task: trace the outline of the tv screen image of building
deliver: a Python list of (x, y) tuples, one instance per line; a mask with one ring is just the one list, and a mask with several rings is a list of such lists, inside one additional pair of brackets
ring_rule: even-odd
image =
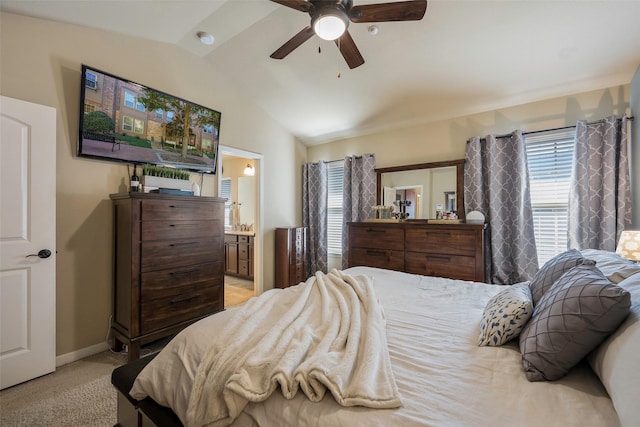
[(220, 112), (88, 66), (82, 65), (78, 156), (137, 164), (155, 164), (206, 173), (216, 173), (221, 117)]

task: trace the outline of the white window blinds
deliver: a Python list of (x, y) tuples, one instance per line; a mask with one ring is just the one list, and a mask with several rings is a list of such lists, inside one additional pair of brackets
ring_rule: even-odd
[(229, 213), (231, 205), (231, 178), (224, 178), (221, 180), (221, 184), (219, 193), (221, 198), (225, 198), (227, 199), (224, 206), (225, 213), (224, 215), (225, 227), (229, 227), (230, 225), (229, 217)]
[(551, 131), (539, 134), (525, 136), (529, 173), (531, 200), (533, 212), (534, 230), (539, 262), (540, 266), (557, 254), (567, 250), (567, 229), (569, 188), (573, 161), (573, 151), (575, 136), (575, 129), (559, 131)]
[(337, 161), (328, 164), (328, 227), (327, 231), (328, 251), (328, 255), (342, 255), (342, 233), (343, 211), (343, 192), (344, 170), (344, 161)]

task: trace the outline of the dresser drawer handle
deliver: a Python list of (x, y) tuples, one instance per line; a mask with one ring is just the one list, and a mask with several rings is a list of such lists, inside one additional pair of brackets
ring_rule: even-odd
[(385, 250), (387, 251), (381, 250), (367, 250), (366, 253), (370, 256), (384, 257), (386, 258), (386, 262), (390, 262), (391, 260), (392, 251), (390, 250)]
[(366, 251), (367, 255), (372, 255), (383, 256), (388, 255), (388, 251), (378, 250), (372, 250), (370, 249)]
[(170, 301), (171, 304), (173, 304), (190, 301), (191, 300), (199, 298), (200, 296), (199, 294), (195, 294), (195, 295), (190, 296), (173, 300)]
[(171, 224), (168, 226), (173, 227), (183, 226), (181, 227), (187, 226), (187, 227), (189, 226), (194, 227), (192, 226), (197, 226), (197, 224)]
[(446, 256), (442, 256), (426, 255), (425, 258), (427, 260), (440, 261), (451, 262), (451, 258)]
[(436, 236), (441, 236), (450, 237), (451, 235), (451, 233), (447, 232), (438, 232), (428, 231), (424, 233), (427, 236), (431, 235)]
[(188, 242), (174, 243), (169, 245), (170, 247), (183, 246), (191, 245), (195, 244), (199, 244), (199, 242), (197, 241), (193, 242)]
[(386, 233), (386, 230), (377, 229), (373, 229), (369, 228), (370, 229), (366, 229), (366, 232), (371, 233)]
[(170, 208), (185, 209), (190, 209), (193, 207), (189, 205), (169, 205)]
[(199, 271), (199, 269), (189, 269), (191, 270), (177, 271), (171, 272), (168, 274), (173, 275), (180, 275), (194, 273)]

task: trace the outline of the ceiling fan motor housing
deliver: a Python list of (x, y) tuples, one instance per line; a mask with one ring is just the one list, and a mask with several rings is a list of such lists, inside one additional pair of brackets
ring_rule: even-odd
[(320, 37), (325, 39), (332, 40), (337, 37), (326, 38), (321, 35), (319, 30), (316, 26), (322, 18), (329, 18), (338, 19), (343, 22), (344, 28), (339, 32), (338, 37), (348, 28), (350, 22), (348, 13), (352, 5), (352, 0), (312, 0), (310, 1), (315, 7), (309, 12), (311, 17), (311, 26)]
[(275, 59), (282, 59), (316, 34), (322, 39), (334, 41), (350, 69), (358, 67), (365, 62), (354, 41), (347, 29), (350, 21), (356, 23), (366, 23), (421, 20), (426, 12), (427, 0), (403, 0), (384, 3), (377, 3), (353, 6), (353, 0), (271, 0), (271, 1), (310, 15), (311, 19), (311, 25), (305, 27), (269, 56)]

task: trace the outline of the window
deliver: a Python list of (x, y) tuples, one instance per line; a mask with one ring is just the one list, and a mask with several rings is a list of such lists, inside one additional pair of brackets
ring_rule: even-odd
[(158, 119), (162, 119), (164, 111), (161, 109), (156, 109), (155, 112), (155, 117)]
[(134, 119), (134, 133), (139, 134), (143, 134), (144, 132), (144, 123), (142, 120)]
[(134, 130), (133, 129), (133, 119), (130, 117), (124, 116), (123, 119), (123, 130), (130, 131)]
[(174, 116), (174, 112), (172, 111), (168, 111), (166, 116), (166, 120), (169, 122), (171, 122), (172, 121)]
[(127, 116), (123, 116), (123, 130), (124, 130), (138, 134), (144, 134), (144, 122), (141, 120), (132, 118)]
[(567, 250), (568, 242), (567, 234), (568, 204), (570, 180), (572, 171), (575, 130), (567, 131), (549, 131), (547, 133), (525, 136), (529, 174), (531, 199), (533, 214), (534, 228), (539, 264), (541, 266), (555, 255)]
[(98, 89), (97, 76), (97, 75), (87, 70), (85, 73), (85, 86), (91, 89), (96, 90)]
[(226, 228), (230, 227), (230, 221), (229, 221), (231, 205), (231, 178), (222, 178), (221, 185), (219, 195), (221, 198), (225, 198), (227, 199), (224, 206), (224, 224)]
[(328, 248), (328, 255), (342, 255), (343, 202), (344, 161), (333, 162), (328, 164), (328, 229), (327, 234)]
[(143, 104), (138, 101), (134, 93), (127, 91), (125, 91), (124, 105), (130, 108), (143, 112), (145, 111), (145, 108)]
[(95, 107), (94, 105), (85, 103), (84, 106), (84, 112), (85, 114), (90, 113), (95, 111)]
[(205, 125), (202, 127), (203, 133), (211, 135), (213, 134), (213, 125)]
[(134, 108), (135, 104), (135, 97), (133, 93), (125, 91), (124, 105), (130, 108)]

